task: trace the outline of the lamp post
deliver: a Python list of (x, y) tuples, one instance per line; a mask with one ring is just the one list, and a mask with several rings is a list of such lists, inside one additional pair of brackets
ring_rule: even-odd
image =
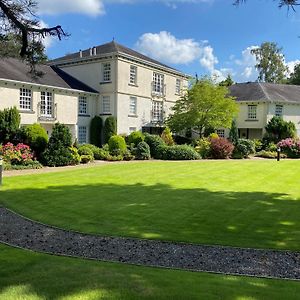
[(277, 161), (280, 161), (280, 157), (281, 149), (279, 146), (277, 149)]
[(0, 187), (2, 184), (2, 180), (3, 166), (3, 159), (4, 158), (0, 157)]

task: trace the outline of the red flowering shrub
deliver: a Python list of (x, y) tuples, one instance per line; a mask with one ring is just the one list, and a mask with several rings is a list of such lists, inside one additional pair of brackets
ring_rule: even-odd
[(226, 139), (224, 138), (215, 138), (211, 139), (211, 154), (212, 158), (217, 159), (226, 159), (230, 158), (234, 149), (234, 148), (233, 144)]
[(288, 157), (293, 158), (299, 158), (300, 156), (300, 140), (298, 139), (287, 138), (287, 139), (282, 140), (277, 144), (277, 148), (278, 146), (284, 154), (285, 153)]
[(8, 143), (0, 147), (0, 155), (3, 157), (4, 161), (10, 164), (15, 165), (25, 165), (33, 161), (33, 155), (31, 150), (29, 146), (24, 144), (20, 143), (15, 146), (11, 143)]

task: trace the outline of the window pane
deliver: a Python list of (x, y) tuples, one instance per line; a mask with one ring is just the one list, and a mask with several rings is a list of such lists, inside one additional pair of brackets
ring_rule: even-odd
[(81, 144), (87, 143), (87, 127), (83, 126), (79, 126), (78, 129), (78, 142)]
[(103, 66), (103, 81), (106, 82), (110, 82), (111, 80), (111, 64), (109, 63), (105, 63), (101, 66)]
[(283, 114), (283, 106), (281, 105), (276, 105), (275, 110), (275, 116), (281, 117)]
[(20, 99), (19, 106), (20, 104), (20, 109), (29, 110), (33, 109), (32, 108), (32, 91), (29, 89), (24, 88), (20, 88)]
[(110, 102), (110, 96), (103, 96), (102, 99), (102, 112), (105, 113), (111, 113)]
[(152, 88), (153, 92), (160, 94), (163, 94), (164, 90), (164, 75), (162, 74), (157, 73), (153, 73), (153, 86)]
[(248, 119), (256, 119), (257, 117), (257, 105), (248, 105)]
[(163, 103), (159, 101), (153, 101), (152, 108), (152, 117), (153, 121), (162, 121), (163, 119)]
[(136, 66), (132, 66), (131, 64), (130, 69), (130, 84), (135, 84), (136, 86), (137, 82), (137, 68)]
[(88, 113), (87, 108), (87, 98), (84, 96), (80, 96), (79, 99), (79, 114), (83, 114), (84, 115)]
[(180, 94), (181, 88), (181, 80), (180, 79), (176, 79), (176, 94)]
[(137, 98), (135, 97), (130, 97), (130, 103), (129, 110), (130, 114), (136, 115), (137, 109), (136, 110), (137, 104)]
[(41, 101), (40, 105), (41, 113), (42, 116), (52, 116), (53, 114), (53, 100), (52, 93), (50, 92), (44, 91), (46, 92), (41, 92)]
[(220, 130), (216, 130), (218, 131), (216, 132), (218, 136), (224, 138), (225, 136), (225, 130), (223, 129), (218, 129)]

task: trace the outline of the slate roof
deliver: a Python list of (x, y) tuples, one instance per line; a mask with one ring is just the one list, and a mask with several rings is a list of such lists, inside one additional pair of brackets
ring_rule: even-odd
[(269, 102), (271, 103), (275, 102), (286, 103), (300, 103), (300, 86), (294, 85), (280, 84), (266, 83), (250, 82), (248, 83), (238, 83), (233, 85), (229, 87), (230, 95), (236, 97), (236, 102), (249, 101)]
[[(151, 58), (140, 53), (115, 42), (116, 41), (113, 41), (108, 43), (94, 47), (96, 48), (96, 56), (91, 56), (90, 53), (90, 49), (82, 50), (82, 58), (95, 58), (95, 57), (107, 54), (114, 53), (120, 53), (126, 54), (139, 59), (144, 60), (146, 61), (181, 73), (181, 72), (171, 67)], [(80, 52), (76, 52), (50, 61), (49, 63), (52, 64), (58, 65), (61, 63), (69, 61), (78, 60), (80, 59)]]
[(28, 65), (24, 62), (20, 60), (13, 58), (0, 58), (0, 79), (6, 79), (35, 84), (39, 84), (44, 85), (61, 88), (70, 89), (88, 92), (93, 93), (98, 93), (97, 91), (58, 68), (54, 66), (42, 65), (37, 65), (37, 71), (42, 73), (44, 75), (38, 76), (33, 76), (29, 73), (30, 69)]

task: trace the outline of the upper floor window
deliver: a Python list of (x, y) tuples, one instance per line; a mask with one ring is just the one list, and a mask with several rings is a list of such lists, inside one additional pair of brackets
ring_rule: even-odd
[(79, 98), (79, 102), (78, 111), (79, 115), (87, 115), (88, 113), (88, 109), (87, 98), (84, 96), (80, 96)]
[(102, 113), (105, 114), (110, 114), (111, 112), (110, 97), (111, 96), (102, 96)]
[(157, 122), (159, 121), (163, 121), (163, 103), (160, 101), (153, 101), (152, 106), (152, 120)]
[(257, 119), (257, 105), (248, 105), (248, 119)]
[(283, 106), (281, 105), (276, 105), (275, 110), (275, 116), (282, 117), (283, 113)]
[(181, 80), (180, 79), (176, 79), (176, 83), (175, 94), (179, 95), (181, 91)]
[(130, 68), (130, 84), (137, 85), (137, 67), (133, 65), (131, 65)]
[(153, 86), (152, 91), (159, 94), (163, 94), (164, 92), (164, 75), (162, 74), (157, 73), (153, 73)]
[(81, 144), (87, 143), (87, 127), (85, 126), (79, 126), (78, 129), (78, 143)]
[(111, 82), (111, 63), (104, 63), (102, 64), (103, 74), (103, 82)]
[(32, 91), (29, 89), (24, 88), (20, 88), (20, 101), (19, 103), (20, 109), (27, 110), (31, 110), (32, 108)]
[(137, 98), (135, 97), (130, 97), (129, 111), (130, 115), (136, 115), (137, 113)]
[(41, 92), (41, 101), (40, 105), (41, 113), (42, 116), (52, 116), (53, 114), (53, 95), (51, 92), (45, 91), (46, 92)]

